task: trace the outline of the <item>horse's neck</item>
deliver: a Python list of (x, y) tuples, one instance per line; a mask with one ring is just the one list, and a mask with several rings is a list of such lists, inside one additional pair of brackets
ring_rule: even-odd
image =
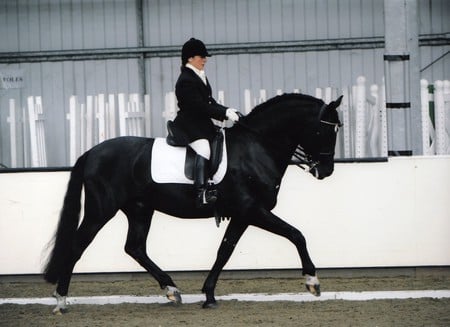
[(278, 171), (283, 175), (293, 155), (293, 153), (297, 145), (287, 134), (285, 129), (278, 129), (281, 127), (276, 125), (272, 128), (268, 128), (267, 124), (262, 128), (257, 125), (251, 126), (246, 125), (240, 130), (243, 132), (238, 135), (242, 142), (243, 149), (248, 148), (255, 148), (258, 153), (259, 160), (268, 160), (273, 161), (276, 166)]
[(298, 131), (306, 132), (315, 119), (315, 114), (314, 109), (317, 105), (309, 103), (299, 103), (286, 106), (279, 104), (275, 107), (271, 108), (266, 108), (266, 112), (257, 115), (248, 119), (245, 123), (252, 130), (254, 134), (257, 134), (260, 141), (277, 159), (283, 169), (286, 169), (300, 140), (298, 135), (303, 134)]

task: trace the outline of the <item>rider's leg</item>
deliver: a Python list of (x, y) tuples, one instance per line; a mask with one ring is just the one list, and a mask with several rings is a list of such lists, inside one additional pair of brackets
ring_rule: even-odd
[(217, 199), (217, 195), (215, 191), (208, 190), (208, 186), (207, 184), (209, 176), (208, 162), (210, 158), (210, 148), (208, 140), (204, 139), (200, 139), (188, 144), (196, 153), (194, 175), (194, 185), (197, 190), (197, 206), (207, 205), (216, 201)]

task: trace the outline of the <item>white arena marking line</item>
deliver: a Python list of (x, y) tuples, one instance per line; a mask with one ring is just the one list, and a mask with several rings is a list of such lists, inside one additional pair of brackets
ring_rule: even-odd
[[(351, 292), (323, 292), (320, 297), (315, 297), (308, 293), (283, 293), (275, 294), (253, 293), (233, 294), (216, 296), (216, 299), (226, 301), (232, 300), (257, 302), (278, 301), (303, 302), (338, 300), (355, 301), (362, 301), (388, 299), (407, 299), (430, 298), (450, 298), (450, 290), (414, 290), (410, 291), (395, 291)], [(169, 303), (165, 296), (138, 296), (118, 295), (116, 296), (69, 297), (67, 297), (67, 303), (72, 305), (81, 304), (91, 304), (98, 305), (131, 303), (144, 304)], [(0, 298), (0, 304), (17, 304), (22, 305), (31, 304), (56, 305), (56, 299), (51, 297), (46, 298)], [(182, 294), (183, 303), (195, 303), (202, 302), (206, 299), (203, 294)]]

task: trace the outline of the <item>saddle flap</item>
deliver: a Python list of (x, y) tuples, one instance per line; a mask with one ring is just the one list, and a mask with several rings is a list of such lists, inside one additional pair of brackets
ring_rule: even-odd
[(194, 150), (190, 147), (188, 146), (186, 149), (185, 163), (184, 168), (185, 177), (191, 180), (194, 180), (195, 160), (196, 154)]
[(215, 135), (211, 143), (211, 148), (210, 169), (210, 176), (213, 176), (217, 171), (222, 160), (223, 153), (224, 137), (222, 130), (218, 130)]

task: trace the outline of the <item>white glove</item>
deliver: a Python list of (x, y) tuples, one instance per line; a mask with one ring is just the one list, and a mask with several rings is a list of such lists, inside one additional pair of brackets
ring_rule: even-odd
[(236, 109), (232, 108), (228, 108), (226, 111), (226, 115), (227, 119), (233, 121), (233, 122), (237, 122), (239, 119), (239, 117), (237, 113), (238, 111)]

